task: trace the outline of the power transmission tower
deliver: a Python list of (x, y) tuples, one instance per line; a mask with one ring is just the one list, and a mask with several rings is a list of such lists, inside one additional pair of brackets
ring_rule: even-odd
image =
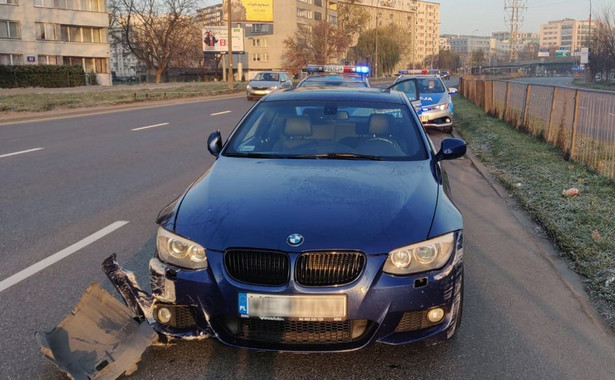
[(509, 25), (510, 29), (510, 61), (513, 62), (517, 60), (518, 56), (518, 45), (520, 41), (519, 32), (519, 28), (523, 21), (523, 14), (527, 8), (526, 4), (526, 0), (505, 0), (505, 6), (504, 8), (506, 13), (505, 20)]

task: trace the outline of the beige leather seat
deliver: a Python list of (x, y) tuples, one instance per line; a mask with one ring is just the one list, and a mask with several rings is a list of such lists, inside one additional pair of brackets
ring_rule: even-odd
[(304, 144), (308, 142), (307, 138), (312, 137), (312, 128), (310, 120), (306, 117), (289, 117), (286, 119), (282, 135), (279, 141), (274, 146), (274, 151), (285, 151)]

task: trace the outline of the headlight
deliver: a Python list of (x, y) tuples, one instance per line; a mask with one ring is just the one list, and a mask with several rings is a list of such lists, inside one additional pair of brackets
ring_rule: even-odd
[(274, 86), (270, 87), (270, 90), (277, 90), (278, 88), (277, 84), (276, 86)]
[(182, 267), (192, 269), (202, 269), (207, 268), (207, 261), (206, 252), (204, 248), (196, 243), (170, 232), (161, 227), (158, 229), (156, 242), (158, 255), (162, 261)]
[(249, 85), (248, 84), (246, 88), (249, 90), (253, 88)]
[(433, 239), (403, 247), (391, 251), (385, 264), (383, 269), (385, 273), (400, 275), (422, 272), (437, 269), (445, 265), (449, 259), (453, 251), (455, 239), (455, 233), (450, 233)]
[(443, 104), (440, 104), (435, 107), (436, 109), (441, 110), (445, 110), (449, 108), (449, 104), (447, 103)]

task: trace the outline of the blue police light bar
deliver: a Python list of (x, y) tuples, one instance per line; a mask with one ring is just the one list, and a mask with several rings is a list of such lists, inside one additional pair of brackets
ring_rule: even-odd
[(368, 75), (370, 71), (368, 66), (354, 66), (332, 65), (315, 65), (311, 64), (307, 66), (306, 71), (309, 73), (356, 73), (364, 75)]

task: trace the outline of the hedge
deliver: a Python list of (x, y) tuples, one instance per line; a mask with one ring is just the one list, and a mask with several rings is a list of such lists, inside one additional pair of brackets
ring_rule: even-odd
[(0, 65), (0, 88), (33, 87), (49, 87), (47, 88), (84, 86), (86, 84), (85, 73), (81, 66), (37, 65), (4, 66)]

